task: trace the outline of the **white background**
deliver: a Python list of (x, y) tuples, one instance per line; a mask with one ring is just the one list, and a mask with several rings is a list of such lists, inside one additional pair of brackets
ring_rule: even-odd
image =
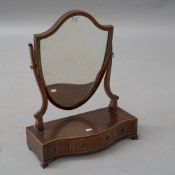
[[(174, 58), (175, 46), (175, 0), (95, 0), (74, 0), (70, 1), (66, 0), (0, 0), (0, 104), (0, 174), (5, 175), (16, 174), (23, 174), (27, 175), (32, 174), (49, 174), (53, 175), (64, 174), (93, 174), (100, 175), (104, 174), (117, 175), (175, 175), (175, 170), (174, 162), (175, 160), (175, 107), (174, 103), (175, 95), (174, 89), (175, 83), (175, 62)], [(37, 111), (41, 104), (41, 98), (32, 72), (29, 67), (30, 65), (30, 58), (27, 44), (32, 41), (34, 33), (39, 33), (47, 29), (65, 12), (74, 9), (85, 10), (92, 14), (101, 24), (113, 24), (115, 28), (115, 32), (113, 41), (115, 57), (114, 57), (111, 81), (111, 85), (113, 92), (120, 96), (119, 105), (126, 110), (139, 118), (139, 133), (140, 139), (136, 141), (127, 139), (119, 142), (108, 149), (97, 153), (86, 156), (72, 157), (58, 159), (50, 164), (48, 168), (42, 169), (37, 158), (33, 153), (29, 151), (26, 144), (25, 127), (34, 123), (33, 113)], [(102, 82), (100, 87), (92, 98), (84, 106), (72, 111), (65, 111), (56, 108), (50, 105), (45, 117), (45, 121), (54, 119), (89, 110), (107, 106), (110, 100), (105, 95)]]

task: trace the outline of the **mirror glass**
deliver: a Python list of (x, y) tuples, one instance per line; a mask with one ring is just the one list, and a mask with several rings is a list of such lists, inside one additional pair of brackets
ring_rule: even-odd
[(46, 38), (41, 40), (40, 45), (41, 62), (43, 75), (44, 80), (46, 85), (47, 91), (49, 95), (55, 103), (59, 104), (65, 107), (70, 107), (75, 105), (83, 100), (89, 94), (92, 89), (102, 67), (103, 62), (105, 57), (106, 49), (107, 44), (108, 32), (100, 29), (88, 18), (83, 16), (75, 16), (66, 20), (56, 32), (50, 36)]

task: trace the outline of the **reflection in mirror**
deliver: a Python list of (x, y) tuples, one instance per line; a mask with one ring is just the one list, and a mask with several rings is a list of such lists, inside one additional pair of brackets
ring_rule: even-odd
[(100, 29), (88, 18), (83, 16), (75, 16), (66, 20), (58, 30), (52, 35), (46, 38), (41, 40), (40, 46), (42, 71), (43, 71), (43, 76), (47, 89), (48, 94), (54, 102), (61, 105), (65, 107), (70, 107), (82, 101), (89, 94), (92, 89), (102, 67), (106, 51), (108, 32)]

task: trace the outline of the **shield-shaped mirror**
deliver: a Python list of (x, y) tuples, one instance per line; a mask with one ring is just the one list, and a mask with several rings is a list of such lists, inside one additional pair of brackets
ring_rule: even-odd
[(106, 51), (108, 32), (100, 29), (88, 18), (84, 16), (76, 15), (78, 16), (71, 17), (66, 20), (55, 33), (48, 37), (41, 40), (40, 43), (40, 56), (41, 60), (42, 72), (47, 91), (50, 98), (54, 103), (64, 107), (71, 107), (76, 106), (89, 96), (97, 80), (101, 70), (104, 60)]
[(47, 31), (43, 33), (35, 35), (35, 40), (36, 56), (37, 56), (40, 69), (39, 73), (43, 83), (45, 87), (46, 92), (49, 99), (54, 105), (63, 109), (72, 109), (77, 107), (83, 104), (94, 93), (98, 86), (102, 77), (108, 61), (109, 57), (109, 48), (110, 31), (112, 30), (112, 26), (105, 26), (101, 25), (90, 15), (86, 13), (72, 13), (66, 15), (58, 20), (54, 26)]

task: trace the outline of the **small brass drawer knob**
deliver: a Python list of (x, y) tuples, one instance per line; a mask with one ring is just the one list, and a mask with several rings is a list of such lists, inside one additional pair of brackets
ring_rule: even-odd
[(110, 136), (106, 136), (106, 140), (109, 140), (110, 138)]
[(125, 133), (126, 133), (126, 128), (122, 128), (122, 132)]
[(53, 150), (55, 153), (59, 152), (59, 148), (58, 147), (54, 147)]
[(87, 144), (83, 144), (81, 145), (82, 149), (82, 150), (86, 150), (87, 148)]

